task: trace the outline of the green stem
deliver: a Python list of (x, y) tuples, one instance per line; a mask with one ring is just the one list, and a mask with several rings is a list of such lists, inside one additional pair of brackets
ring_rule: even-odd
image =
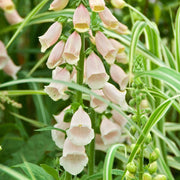
[(65, 180), (71, 180), (72, 179), (72, 175), (66, 171), (65, 174)]
[[(83, 83), (84, 71), (84, 67), (85, 51), (85, 40), (84, 33), (81, 33), (81, 43), (82, 45), (80, 54), (80, 58), (78, 62), (77, 71), (77, 84), (82, 85)], [(77, 102), (82, 103), (82, 93), (81, 91), (77, 91), (77, 95), (76, 98)]]
[[(95, 158), (95, 138), (94, 138), (89, 145), (89, 154), (88, 169), (88, 174), (89, 176), (94, 174)], [(95, 112), (91, 107), (90, 110), (90, 116), (92, 124), (92, 128), (95, 129), (95, 122), (96, 116)]]

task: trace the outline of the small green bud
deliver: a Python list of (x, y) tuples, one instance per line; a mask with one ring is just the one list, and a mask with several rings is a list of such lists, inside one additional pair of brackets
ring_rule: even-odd
[(148, 144), (152, 141), (152, 137), (150, 133), (149, 132), (145, 140), (145, 143)]
[(148, 173), (144, 173), (143, 176), (143, 180), (152, 180), (152, 176)]
[(132, 120), (136, 122), (137, 117), (138, 116), (134, 115), (132, 116)]
[(139, 95), (140, 94), (140, 90), (138, 89), (136, 89), (135, 92), (136, 95)]
[(160, 154), (160, 152), (158, 148), (154, 148), (156, 149), (151, 153), (149, 158), (150, 162), (152, 162), (157, 160)]
[(141, 100), (141, 96), (139, 95), (137, 96), (136, 97), (136, 103), (139, 104), (140, 104)]
[(136, 100), (135, 99), (131, 99), (129, 102), (130, 107), (131, 106), (135, 106)]
[(134, 174), (133, 174), (128, 171), (127, 170), (126, 176), (126, 180), (134, 180), (135, 178)]
[(155, 160), (154, 162), (150, 164), (148, 170), (150, 174), (152, 174), (156, 172), (157, 170), (157, 162)]
[(134, 162), (133, 161), (129, 163), (128, 163), (126, 167), (127, 167), (127, 169), (129, 172), (134, 174), (136, 172), (137, 168)]
[(135, 126), (131, 126), (130, 132), (133, 136), (136, 132), (136, 127)]
[(134, 88), (138, 87), (137, 86), (133, 81), (132, 86)]
[(153, 180), (166, 180), (167, 179), (165, 175), (158, 175), (154, 177)]
[(135, 99), (136, 95), (135, 91), (134, 90), (132, 93), (132, 97), (134, 97)]

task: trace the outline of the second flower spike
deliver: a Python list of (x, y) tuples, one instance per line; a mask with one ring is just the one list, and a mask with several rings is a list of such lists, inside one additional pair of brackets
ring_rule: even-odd
[(85, 32), (89, 30), (90, 24), (90, 16), (88, 10), (81, 4), (80, 3), (79, 7), (77, 7), (75, 11), (73, 16), (73, 20), (74, 28), (79, 32)]

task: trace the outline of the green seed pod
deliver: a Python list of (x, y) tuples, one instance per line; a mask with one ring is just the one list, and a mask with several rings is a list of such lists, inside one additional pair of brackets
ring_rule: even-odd
[(128, 171), (127, 170), (126, 176), (126, 180), (134, 180), (135, 178), (134, 174), (133, 174)]
[(158, 148), (154, 148), (156, 149), (151, 153), (149, 158), (150, 162), (152, 162), (157, 160), (160, 154), (160, 152)]
[(154, 177), (153, 180), (166, 180), (167, 179), (165, 175), (158, 175)]
[(150, 174), (152, 174), (156, 172), (157, 170), (157, 162), (155, 160), (154, 162), (150, 164), (148, 170)]
[(131, 106), (135, 106), (136, 100), (135, 99), (131, 99), (129, 102), (130, 107)]
[(133, 136), (136, 132), (136, 127), (135, 126), (131, 126), (130, 132)]
[(152, 180), (152, 176), (148, 173), (144, 173), (143, 176), (143, 180)]
[(136, 172), (137, 168), (134, 162), (133, 161), (129, 163), (128, 162), (127, 166), (126, 166), (128, 171), (133, 174)]
[(148, 144), (152, 141), (152, 137), (150, 133), (149, 132), (145, 140), (145, 143)]

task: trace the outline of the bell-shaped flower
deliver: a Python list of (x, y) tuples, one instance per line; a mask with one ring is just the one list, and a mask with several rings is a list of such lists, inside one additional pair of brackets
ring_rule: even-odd
[(113, 47), (117, 50), (117, 54), (122, 53), (125, 49), (125, 47), (118, 41), (114, 39), (111, 38), (109, 39)]
[(9, 57), (6, 50), (4, 43), (1, 41), (0, 42), (0, 69), (2, 69), (7, 63), (9, 59)]
[(0, 8), (1, 8), (5, 11), (10, 11), (14, 9), (15, 8), (14, 4), (12, 0), (0, 0)]
[(119, 21), (118, 21), (107, 7), (105, 7), (105, 10), (99, 13), (99, 15), (105, 27), (111, 29), (117, 29), (118, 27)]
[[(55, 101), (60, 100), (58, 99), (62, 99), (64, 100), (68, 99), (69, 96), (66, 94), (65, 93), (66, 89), (67, 91), (67, 86), (63, 84), (59, 83), (51, 82), (53, 83), (50, 83), (47, 87), (46, 85), (44, 91)], [(70, 80), (70, 72), (64, 68), (63, 69), (59, 67), (56, 67), (54, 71), (53, 69), (52, 75), (53, 74), (52, 76), (53, 80), (60, 80), (69, 82)]]
[(63, 56), (67, 63), (72, 64), (76, 64), (79, 59), (80, 52), (81, 48), (81, 38), (79, 34), (75, 31), (68, 37), (66, 44), (65, 45)]
[[(52, 138), (56, 145), (57, 146), (60, 148), (63, 148), (64, 143), (65, 139), (65, 132), (63, 132), (59, 130), (52, 130), (51, 132)], [(70, 123), (63, 122), (63, 120), (54, 125), (54, 128), (57, 128), (65, 131), (67, 129), (70, 127)]]
[(56, 44), (53, 48), (51, 52), (47, 62), (46, 64), (49, 69), (52, 69), (59, 65), (63, 63), (63, 60), (62, 55), (64, 50), (65, 42), (62, 40)]
[(117, 54), (116, 59), (116, 61), (123, 64), (127, 64), (128, 63), (128, 59), (126, 53), (124, 52)]
[(125, 6), (125, 2), (122, 0), (111, 0), (111, 4), (116, 8), (119, 8), (120, 9), (124, 7)]
[(88, 11), (84, 6), (83, 4), (80, 4), (76, 9), (74, 12), (73, 19), (74, 29), (79, 32), (85, 32), (89, 30), (90, 24), (90, 16)]
[(50, 10), (52, 10), (56, 11), (61, 10), (65, 8), (69, 2), (69, 0), (54, 0), (50, 5), (49, 11)]
[(14, 62), (9, 58), (8, 62), (6, 64), (3, 68), (3, 71), (14, 79), (17, 79), (17, 76), (16, 75), (18, 71), (19, 71), (21, 67), (14, 64)]
[(70, 139), (72, 143), (77, 145), (80, 146), (89, 144), (94, 137), (94, 131), (91, 127), (91, 120), (88, 114), (83, 110), (81, 106), (79, 108), (74, 114), (71, 121), (70, 128), (67, 132), (67, 135), (69, 139)]
[(102, 90), (103, 90), (103, 92), (107, 99), (108, 99), (114, 103), (120, 105), (123, 110), (127, 110), (128, 108), (128, 106), (125, 99), (126, 91), (119, 91), (116, 87), (109, 83), (106, 83)]
[[(93, 96), (92, 94), (91, 96), (90, 105), (96, 112), (101, 113), (105, 111), (108, 106), (107, 104)], [(94, 90), (93, 92), (105, 99), (107, 98), (105, 97), (102, 90)]]
[(104, 0), (89, 0), (89, 4), (92, 11), (97, 12), (99, 12), (104, 11), (105, 7), (105, 3)]
[(119, 126), (115, 123), (105, 117), (103, 117), (100, 127), (101, 136), (103, 141), (105, 145), (117, 143), (119, 141), (121, 133), (121, 130)]
[(111, 65), (110, 69), (110, 73), (111, 77), (115, 82), (119, 84), (121, 90), (125, 90), (129, 80), (129, 76), (124, 72), (122, 68), (115, 64)]
[(66, 139), (64, 143), (63, 150), (63, 155), (60, 159), (60, 165), (64, 167), (65, 171), (66, 171), (73, 175), (76, 175), (82, 172), (82, 171), (87, 164), (88, 162), (88, 158), (85, 152), (85, 150), (84, 146), (78, 146), (74, 144), (67, 138)]
[(116, 33), (121, 34), (128, 34), (131, 32), (129, 31), (127, 26), (119, 22), (117, 28), (115, 30)]
[(58, 22), (56, 22), (52, 24), (45, 33), (45, 34), (39, 37), (39, 40), (41, 44), (41, 52), (45, 52), (47, 48), (48, 49), (51, 46), (56, 43), (60, 36), (62, 31), (62, 24)]
[(86, 79), (88, 86), (92, 89), (99, 89), (105, 86), (103, 85), (108, 81), (109, 77), (106, 72), (103, 64), (100, 58), (93, 52), (88, 56), (88, 57), (86, 61)]
[(95, 139), (95, 148), (96, 150), (105, 151), (108, 149), (110, 145), (105, 145), (103, 140), (102, 139), (101, 135), (100, 134), (96, 134)]
[(123, 116), (117, 111), (116, 110), (112, 110), (111, 112), (112, 114), (112, 118), (121, 128), (125, 126), (127, 122), (127, 119)]
[(117, 52), (115, 48), (114, 48), (109, 40), (102, 32), (98, 31), (95, 36), (96, 47), (99, 52), (103, 57), (109, 64), (113, 64), (114, 63)]
[(5, 11), (5, 15), (6, 19), (9, 23), (9, 24), (13, 24), (11, 25), (16, 24), (22, 22), (24, 20), (19, 14), (16, 9), (11, 10), (13, 11)]

